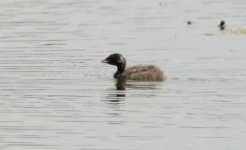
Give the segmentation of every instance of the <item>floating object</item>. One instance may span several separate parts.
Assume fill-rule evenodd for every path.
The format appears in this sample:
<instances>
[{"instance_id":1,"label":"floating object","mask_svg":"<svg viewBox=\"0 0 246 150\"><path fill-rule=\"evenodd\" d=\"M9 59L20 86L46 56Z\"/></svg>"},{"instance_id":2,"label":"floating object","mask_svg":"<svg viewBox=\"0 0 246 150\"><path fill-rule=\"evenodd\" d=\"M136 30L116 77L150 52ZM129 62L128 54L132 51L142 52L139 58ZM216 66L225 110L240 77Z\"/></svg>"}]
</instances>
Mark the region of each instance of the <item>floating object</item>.
<instances>
[{"instance_id":1,"label":"floating object","mask_svg":"<svg viewBox=\"0 0 246 150\"><path fill-rule=\"evenodd\" d=\"M223 30L228 31L229 31L236 34L246 34L246 26L242 27L227 27L225 21L222 20L218 26L219 26L220 30L225 31Z\"/></svg>"}]
</instances>

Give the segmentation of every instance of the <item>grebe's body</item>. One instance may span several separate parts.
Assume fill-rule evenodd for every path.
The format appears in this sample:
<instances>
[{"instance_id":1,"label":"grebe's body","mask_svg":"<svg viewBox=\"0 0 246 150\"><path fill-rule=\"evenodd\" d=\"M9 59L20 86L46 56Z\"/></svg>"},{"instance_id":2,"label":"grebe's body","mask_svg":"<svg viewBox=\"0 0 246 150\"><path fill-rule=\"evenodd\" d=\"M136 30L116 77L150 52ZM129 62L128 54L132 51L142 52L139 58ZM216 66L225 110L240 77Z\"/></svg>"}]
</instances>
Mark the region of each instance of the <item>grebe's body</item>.
<instances>
[{"instance_id":1,"label":"grebe's body","mask_svg":"<svg viewBox=\"0 0 246 150\"><path fill-rule=\"evenodd\" d=\"M114 78L119 79L135 80L142 81L164 81L166 78L162 71L157 67L153 65L140 65L127 68L126 67L126 59L120 54L116 53L109 56L105 59L100 62L105 63L106 63L117 66L117 70L115 74L114 73Z\"/></svg>"}]
</instances>

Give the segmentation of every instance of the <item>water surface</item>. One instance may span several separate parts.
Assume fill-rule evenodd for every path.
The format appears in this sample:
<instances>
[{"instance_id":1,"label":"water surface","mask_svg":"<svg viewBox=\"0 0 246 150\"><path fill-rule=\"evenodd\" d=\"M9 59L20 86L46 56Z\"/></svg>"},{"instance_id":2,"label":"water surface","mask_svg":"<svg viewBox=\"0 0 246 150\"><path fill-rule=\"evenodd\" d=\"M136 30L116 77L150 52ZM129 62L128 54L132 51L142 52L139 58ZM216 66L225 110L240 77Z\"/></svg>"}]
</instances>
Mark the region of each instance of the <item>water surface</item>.
<instances>
[{"instance_id":1,"label":"water surface","mask_svg":"<svg viewBox=\"0 0 246 150\"><path fill-rule=\"evenodd\" d=\"M153 1L149 0L110 0L106 1L98 0L62 0L48 1L28 0L24 1L14 0L1 0L0 5L0 97L0 149L5 150L49 150L62 149L85 150L147 150L151 149L186 150L210 149L217 150L228 150L232 149L245 150L246 126L246 93L246 68L245 41L246 35L219 31L217 26L221 19L226 20L229 26L245 26L246 2L242 0L229 1L203 0L174 1L168 0ZM117 83L112 76L116 68L99 62L113 52L122 53L127 58L129 66L139 64L157 64L166 74L168 78L164 83L128 81L123 89L117 89ZM191 25L185 24L188 20L192 21Z\"/></svg>"}]
</instances>

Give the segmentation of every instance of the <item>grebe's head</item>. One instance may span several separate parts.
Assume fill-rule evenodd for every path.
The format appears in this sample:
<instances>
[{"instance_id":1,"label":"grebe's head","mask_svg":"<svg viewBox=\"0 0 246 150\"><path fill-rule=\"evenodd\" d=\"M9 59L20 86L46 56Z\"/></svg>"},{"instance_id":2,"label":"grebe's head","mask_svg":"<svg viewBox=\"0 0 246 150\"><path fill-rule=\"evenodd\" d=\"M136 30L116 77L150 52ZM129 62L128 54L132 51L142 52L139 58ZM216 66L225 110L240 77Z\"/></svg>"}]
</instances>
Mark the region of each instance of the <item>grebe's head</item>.
<instances>
[{"instance_id":1,"label":"grebe's head","mask_svg":"<svg viewBox=\"0 0 246 150\"><path fill-rule=\"evenodd\" d=\"M125 66L126 61L124 57L120 54L119 53L115 53L110 55L109 56L100 62L105 63L117 66L122 66L123 63Z\"/></svg>"}]
</instances>

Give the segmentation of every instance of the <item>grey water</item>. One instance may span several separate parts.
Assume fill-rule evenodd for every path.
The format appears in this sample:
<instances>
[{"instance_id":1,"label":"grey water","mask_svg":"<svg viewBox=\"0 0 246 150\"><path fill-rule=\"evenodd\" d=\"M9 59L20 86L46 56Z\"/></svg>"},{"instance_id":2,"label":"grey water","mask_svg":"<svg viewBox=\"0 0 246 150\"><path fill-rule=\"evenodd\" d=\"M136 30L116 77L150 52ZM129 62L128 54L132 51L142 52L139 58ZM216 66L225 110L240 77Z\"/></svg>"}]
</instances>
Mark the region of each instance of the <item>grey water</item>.
<instances>
[{"instance_id":1,"label":"grey water","mask_svg":"<svg viewBox=\"0 0 246 150\"><path fill-rule=\"evenodd\" d=\"M7 150L130 150L223 150L246 150L246 34L236 34L226 31L220 31L217 26L221 20L225 20L228 26L246 26L246 0L185 0L104 0L0 0L0 150ZM140 82L128 81L123 88L117 88L117 82L112 76L117 68L99 62L113 52L122 53L126 58L129 66L140 64L155 64L165 72L168 79L164 82ZM188 26L187 21L193 23Z\"/></svg>"}]
</instances>

